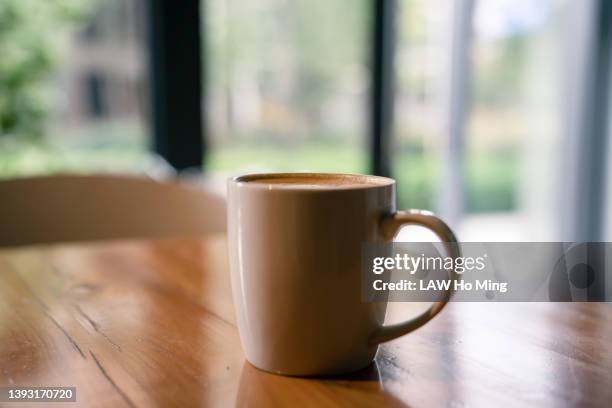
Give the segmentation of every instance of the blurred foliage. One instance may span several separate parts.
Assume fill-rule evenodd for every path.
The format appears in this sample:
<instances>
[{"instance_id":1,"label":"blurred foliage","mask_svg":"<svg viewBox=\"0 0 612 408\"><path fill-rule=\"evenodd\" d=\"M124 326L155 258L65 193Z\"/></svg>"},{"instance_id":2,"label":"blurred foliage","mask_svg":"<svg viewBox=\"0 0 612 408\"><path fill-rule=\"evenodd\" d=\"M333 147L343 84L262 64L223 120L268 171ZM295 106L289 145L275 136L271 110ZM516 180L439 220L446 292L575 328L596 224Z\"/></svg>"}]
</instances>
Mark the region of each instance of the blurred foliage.
<instances>
[{"instance_id":1,"label":"blurred foliage","mask_svg":"<svg viewBox=\"0 0 612 408\"><path fill-rule=\"evenodd\" d=\"M33 139L40 137L43 133L45 121L49 113L51 100L49 96L51 77L61 54L65 36L72 23L81 19L91 1L83 0L0 0L0 137L8 135L23 136Z\"/></svg>"},{"instance_id":2,"label":"blurred foliage","mask_svg":"<svg viewBox=\"0 0 612 408\"><path fill-rule=\"evenodd\" d=\"M519 150L511 148L469 150L466 154L463 162L464 168L464 189L465 193L463 207L468 213L510 211L516 208L516 191L518 179L520 161ZM438 189L441 184L439 179L441 167L440 156L434 152L425 150L419 143L404 143L396 148L395 154L394 177L398 182L397 187L398 203L400 207L435 209Z\"/></svg>"},{"instance_id":3,"label":"blurred foliage","mask_svg":"<svg viewBox=\"0 0 612 408\"><path fill-rule=\"evenodd\" d=\"M214 171L235 172L239 168L242 172L251 171L313 171L336 172L361 172L367 167L368 159L365 151L357 146L340 142L333 142L334 137L325 141L312 141L302 144L298 150L289 145L260 141L249 143L243 142L216 147L210 154L207 169ZM464 206L467 212L508 211L516 208L516 190L519 161L519 151L511 150L481 150L468 152L465 161L465 175L466 193ZM405 208L417 208L434 209L436 205L435 198L437 194L440 161L438 155L425 151L421 145L408 143L397 147L395 154L404 158L396 163L394 177L398 180L397 190L398 206ZM247 163L265 163L265 167L247 167Z\"/></svg>"},{"instance_id":4,"label":"blurred foliage","mask_svg":"<svg viewBox=\"0 0 612 408\"><path fill-rule=\"evenodd\" d=\"M257 88L267 103L299 117L299 125L290 129L260 126L245 131L245 136L233 131L223 135L224 143L214 148L207 159L207 170L232 172L254 163L265 165L260 170L299 170L363 172L368 166L368 153L352 134L325 128L325 120L321 118L326 101L338 94L356 95L367 81L371 9L372 3L366 0L262 0L251 2L217 0L204 3L207 28L206 55L210 57L207 66L211 90L222 93L250 78L245 72L255 72ZM116 170L140 168L147 159L142 147L144 136L130 129L101 128L89 135L83 127L73 136L63 128L57 133L48 127L49 139L65 139L61 148L40 144L53 103L62 102L58 95L51 95L57 65L65 54L69 33L89 15L97 19L116 19L112 0L0 0L0 177L65 170L80 171L110 167ZM468 211L501 211L514 209L519 159L517 152L490 151L468 152L466 159L466 207ZM525 54L525 37L515 37L482 47L485 57L475 68L479 77L472 88L474 101L495 107L512 102L519 89ZM435 208L440 162L439 156L418 145L424 138L416 134L395 148L395 176L398 180L398 200L401 207ZM431 40L428 36L424 1L406 0L399 4L399 37L410 48L423 51ZM411 92L424 92L426 79L422 70L409 69L398 73L398 82ZM114 30L113 24L100 24L100 29ZM306 137L287 137L289 132L303 133ZM67 140L79 141L77 146L66 146Z\"/></svg>"},{"instance_id":5,"label":"blurred foliage","mask_svg":"<svg viewBox=\"0 0 612 408\"><path fill-rule=\"evenodd\" d=\"M486 44L480 44L481 58L475 59L475 74L477 78L472 82L474 103L481 103L493 107L502 107L516 104L522 90L521 83L524 77L524 69L527 62L526 53L530 33L521 33Z\"/></svg>"},{"instance_id":6,"label":"blurred foliage","mask_svg":"<svg viewBox=\"0 0 612 408\"><path fill-rule=\"evenodd\" d=\"M147 141L147 137L137 122L99 122L94 125L90 125L85 128L64 128L55 131L51 129L47 130L44 139L36 140L7 136L0 139L0 179L3 178L60 172L70 172L89 173L99 171L112 171L141 172L152 159L144 147ZM52 141L59 139L63 141L59 146Z\"/></svg>"},{"instance_id":7,"label":"blurred foliage","mask_svg":"<svg viewBox=\"0 0 612 408\"><path fill-rule=\"evenodd\" d=\"M238 88L245 81L256 81L258 90L269 106L285 108L291 122L301 124L293 129L290 136L296 138L303 136L311 138L322 132L325 121L321 119L325 104L330 98L361 82L367 71L368 46L370 1L364 0L336 0L331 2L323 0L261 0L250 2L243 2L235 0L217 0L206 3L208 16L205 22L208 34L205 53L211 56L208 68L209 82L214 90L229 94L234 87ZM270 136L280 140L289 137L285 129L268 129ZM224 138L237 138L243 136L236 132L229 132Z\"/></svg>"},{"instance_id":8,"label":"blurred foliage","mask_svg":"<svg viewBox=\"0 0 612 408\"><path fill-rule=\"evenodd\" d=\"M359 146L338 142L317 140L305 142L297 148L288 144L283 145L272 141L267 142L257 139L257 141L247 142L242 141L217 147L210 152L206 169L217 171L234 172L238 169L243 172L248 171L311 171L334 172L362 172L367 165L367 155ZM251 163L258 163L260 167ZM265 163L262 167L261 163Z\"/></svg>"},{"instance_id":9,"label":"blurred foliage","mask_svg":"<svg viewBox=\"0 0 612 408\"><path fill-rule=\"evenodd\" d=\"M416 44L421 45L428 41L427 32L427 20L424 15L426 6L426 3L421 0L405 0L397 2L398 11L399 15L397 19L400 23L397 27L398 32L397 37L403 41L410 42L410 45Z\"/></svg>"}]
</instances>

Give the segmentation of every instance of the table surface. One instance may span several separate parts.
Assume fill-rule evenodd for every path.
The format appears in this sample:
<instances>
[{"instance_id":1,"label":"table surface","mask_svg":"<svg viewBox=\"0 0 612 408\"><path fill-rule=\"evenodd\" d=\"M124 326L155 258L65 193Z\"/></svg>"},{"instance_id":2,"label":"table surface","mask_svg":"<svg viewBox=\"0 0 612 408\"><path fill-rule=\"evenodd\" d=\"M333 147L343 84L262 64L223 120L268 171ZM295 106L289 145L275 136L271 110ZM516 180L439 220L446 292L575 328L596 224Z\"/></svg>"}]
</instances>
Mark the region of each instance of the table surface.
<instances>
[{"instance_id":1,"label":"table surface","mask_svg":"<svg viewBox=\"0 0 612 408\"><path fill-rule=\"evenodd\" d=\"M245 361L234 322L224 235L201 238L148 241L112 241L103 243L42 246L0 250L0 386L77 386L77 404L87 406L310 406L423 406L432 407L513 406L612 406L612 304L509 304L452 303L436 319L418 331L382 346L372 367L345 377L310 379L284 377L259 371ZM415 311L416 304L392 304L390 318L399 319Z\"/></svg>"}]
</instances>

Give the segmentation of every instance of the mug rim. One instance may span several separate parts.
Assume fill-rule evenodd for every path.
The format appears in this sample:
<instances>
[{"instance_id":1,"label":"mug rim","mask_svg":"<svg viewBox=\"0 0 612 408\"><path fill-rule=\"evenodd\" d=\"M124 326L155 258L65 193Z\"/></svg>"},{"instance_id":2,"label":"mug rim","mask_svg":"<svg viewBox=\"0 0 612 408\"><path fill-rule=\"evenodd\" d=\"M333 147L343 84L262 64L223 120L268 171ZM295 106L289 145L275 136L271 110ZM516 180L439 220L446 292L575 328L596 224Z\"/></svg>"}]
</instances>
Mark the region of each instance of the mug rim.
<instances>
[{"instance_id":1,"label":"mug rim","mask_svg":"<svg viewBox=\"0 0 612 408\"><path fill-rule=\"evenodd\" d=\"M319 179L334 179L353 180L354 184L328 186L328 188L322 184L320 189L316 191L327 190L359 190L393 186L396 183L394 179L388 177L364 174L352 173L318 172L264 172L262 173L248 173L232 177L227 181L240 186L248 186L252 188L299 191L303 190L312 191L312 189L298 184L294 185L290 185L274 184L262 182L258 183L252 183L255 181L270 178L280 179L287 178L305 177Z\"/></svg>"}]
</instances>

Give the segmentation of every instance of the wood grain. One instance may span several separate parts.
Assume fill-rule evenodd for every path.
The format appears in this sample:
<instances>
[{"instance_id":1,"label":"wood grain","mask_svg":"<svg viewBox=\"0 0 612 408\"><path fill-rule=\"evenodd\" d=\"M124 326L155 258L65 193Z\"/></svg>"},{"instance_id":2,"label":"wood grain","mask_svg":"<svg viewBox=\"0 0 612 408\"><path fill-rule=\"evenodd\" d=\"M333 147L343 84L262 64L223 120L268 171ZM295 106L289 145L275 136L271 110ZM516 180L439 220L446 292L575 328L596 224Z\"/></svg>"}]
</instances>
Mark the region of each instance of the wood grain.
<instances>
[{"instance_id":1,"label":"wood grain","mask_svg":"<svg viewBox=\"0 0 612 408\"><path fill-rule=\"evenodd\" d=\"M609 407L612 403L612 306L608 304L451 304L438 318L419 331L381 347L375 364L361 372L345 377L310 379L284 377L262 372L245 362L234 321L228 273L225 237L219 235L198 239L146 241L115 241L93 244L45 246L0 250L0 386L77 386L77 404L68 403L63 406L279 406L409 406L417 407L565 406ZM389 320L401 320L421 305L392 304Z\"/></svg>"}]
</instances>

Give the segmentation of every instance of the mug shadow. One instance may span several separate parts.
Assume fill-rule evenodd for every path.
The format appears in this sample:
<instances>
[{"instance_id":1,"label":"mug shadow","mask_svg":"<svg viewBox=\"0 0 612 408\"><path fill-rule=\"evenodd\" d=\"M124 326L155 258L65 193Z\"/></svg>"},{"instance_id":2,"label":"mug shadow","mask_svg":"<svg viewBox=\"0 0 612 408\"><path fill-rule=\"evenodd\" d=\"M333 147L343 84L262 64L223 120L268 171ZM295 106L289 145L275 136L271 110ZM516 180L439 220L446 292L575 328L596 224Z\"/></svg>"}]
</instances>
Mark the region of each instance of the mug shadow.
<instances>
[{"instance_id":1,"label":"mug shadow","mask_svg":"<svg viewBox=\"0 0 612 408\"><path fill-rule=\"evenodd\" d=\"M280 406L363 406L408 407L408 405L386 391L383 386L380 373L377 364L373 363L363 369L350 374L319 377L294 377L275 374L260 370L245 360L242 369L235 405L239 407Z\"/></svg>"}]
</instances>

